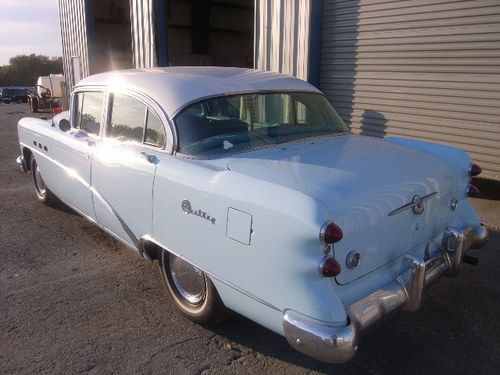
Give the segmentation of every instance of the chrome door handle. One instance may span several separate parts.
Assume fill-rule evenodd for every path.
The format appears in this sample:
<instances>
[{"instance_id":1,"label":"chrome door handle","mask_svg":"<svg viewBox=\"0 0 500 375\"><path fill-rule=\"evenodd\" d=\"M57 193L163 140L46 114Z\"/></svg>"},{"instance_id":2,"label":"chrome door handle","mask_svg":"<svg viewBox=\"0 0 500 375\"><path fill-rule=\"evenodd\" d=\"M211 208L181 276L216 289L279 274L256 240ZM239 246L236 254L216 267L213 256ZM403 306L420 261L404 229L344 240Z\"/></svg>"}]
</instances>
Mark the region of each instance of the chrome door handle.
<instances>
[{"instance_id":1,"label":"chrome door handle","mask_svg":"<svg viewBox=\"0 0 500 375\"><path fill-rule=\"evenodd\" d=\"M150 163L155 164L157 160L157 157L155 155L146 153L147 152L140 152L141 155Z\"/></svg>"},{"instance_id":2,"label":"chrome door handle","mask_svg":"<svg viewBox=\"0 0 500 375\"><path fill-rule=\"evenodd\" d=\"M94 146L96 145L96 141L94 140L89 140L91 139L87 140L86 141L87 145L90 146Z\"/></svg>"}]
</instances>

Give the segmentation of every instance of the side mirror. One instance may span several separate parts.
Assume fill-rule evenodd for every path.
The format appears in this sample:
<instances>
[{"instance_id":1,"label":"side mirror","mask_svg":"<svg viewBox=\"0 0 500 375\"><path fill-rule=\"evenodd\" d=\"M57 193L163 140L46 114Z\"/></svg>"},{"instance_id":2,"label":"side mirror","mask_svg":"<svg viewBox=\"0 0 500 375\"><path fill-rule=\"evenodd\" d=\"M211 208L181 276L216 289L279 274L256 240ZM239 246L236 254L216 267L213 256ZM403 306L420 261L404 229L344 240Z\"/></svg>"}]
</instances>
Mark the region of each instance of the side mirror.
<instances>
[{"instance_id":1,"label":"side mirror","mask_svg":"<svg viewBox=\"0 0 500 375\"><path fill-rule=\"evenodd\" d=\"M59 122L59 127L61 131L66 132L70 130L71 129L71 125L69 121L69 120L62 118Z\"/></svg>"}]
</instances>

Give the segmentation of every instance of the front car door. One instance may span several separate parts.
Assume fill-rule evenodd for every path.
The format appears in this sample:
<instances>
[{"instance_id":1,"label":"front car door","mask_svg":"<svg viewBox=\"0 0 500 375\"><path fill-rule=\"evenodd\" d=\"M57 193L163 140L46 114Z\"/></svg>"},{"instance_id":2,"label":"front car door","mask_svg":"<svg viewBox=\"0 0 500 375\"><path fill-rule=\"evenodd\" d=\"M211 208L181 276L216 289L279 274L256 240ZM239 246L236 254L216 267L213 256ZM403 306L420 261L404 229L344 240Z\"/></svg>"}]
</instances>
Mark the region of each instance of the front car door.
<instances>
[{"instance_id":1,"label":"front car door","mask_svg":"<svg viewBox=\"0 0 500 375\"><path fill-rule=\"evenodd\" d=\"M90 90L80 89L73 94L72 100L70 120L72 126L70 131L64 132L57 129L52 146L53 154L58 168L54 168L56 183L51 185L51 189L59 198L90 219L95 220L94 210L91 189L91 162L93 150L100 141L100 129L103 118L103 110L105 94L104 90L94 89Z\"/></svg>"},{"instance_id":2,"label":"front car door","mask_svg":"<svg viewBox=\"0 0 500 375\"><path fill-rule=\"evenodd\" d=\"M160 161L160 157L165 143L165 129L162 122L157 114L145 101L140 99L137 94L114 92L109 95L107 116L102 142L95 146L92 162L92 189L94 196L94 206L98 223L110 231L132 247L137 249L140 236L147 234L152 234L152 205L153 183L157 165Z\"/></svg>"}]
</instances>

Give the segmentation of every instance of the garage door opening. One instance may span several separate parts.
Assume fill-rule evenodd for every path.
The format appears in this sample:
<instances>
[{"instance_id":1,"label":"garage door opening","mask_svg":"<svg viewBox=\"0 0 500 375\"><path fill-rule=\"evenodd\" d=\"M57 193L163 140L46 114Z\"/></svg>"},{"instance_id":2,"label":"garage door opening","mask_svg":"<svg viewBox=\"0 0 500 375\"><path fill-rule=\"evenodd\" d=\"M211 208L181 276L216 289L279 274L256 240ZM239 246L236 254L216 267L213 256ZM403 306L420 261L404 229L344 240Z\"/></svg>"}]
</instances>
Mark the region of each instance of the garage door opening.
<instances>
[{"instance_id":1,"label":"garage door opening","mask_svg":"<svg viewBox=\"0 0 500 375\"><path fill-rule=\"evenodd\" d=\"M92 0L90 4L90 9L92 17L93 30L92 41L89 45L90 51L93 58L91 66L91 74L113 70L132 68L132 50L130 14L130 9L129 0Z\"/></svg>"},{"instance_id":2,"label":"garage door opening","mask_svg":"<svg viewBox=\"0 0 500 375\"><path fill-rule=\"evenodd\" d=\"M207 65L224 66L253 67L254 31L254 0L220 0L214 1L192 0L165 0L166 23L167 61L169 66L186 66Z\"/></svg>"}]
</instances>

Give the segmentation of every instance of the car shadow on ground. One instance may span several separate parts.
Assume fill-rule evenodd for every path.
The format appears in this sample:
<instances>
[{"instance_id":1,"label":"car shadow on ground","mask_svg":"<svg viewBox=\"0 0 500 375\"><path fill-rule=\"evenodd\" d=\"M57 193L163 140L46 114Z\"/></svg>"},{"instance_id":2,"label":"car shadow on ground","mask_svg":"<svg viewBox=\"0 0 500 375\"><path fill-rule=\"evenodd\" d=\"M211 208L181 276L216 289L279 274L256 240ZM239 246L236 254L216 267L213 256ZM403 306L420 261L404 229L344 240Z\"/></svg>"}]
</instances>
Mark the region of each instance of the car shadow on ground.
<instances>
[{"instance_id":1,"label":"car shadow on ground","mask_svg":"<svg viewBox=\"0 0 500 375\"><path fill-rule=\"evenodd\" d=\"M76 215L80 216L79 214L70 207L64 203L60 201L59 201L50 208L54 209L64 212L71 215Z\"/></svg>"}]
</instances>

